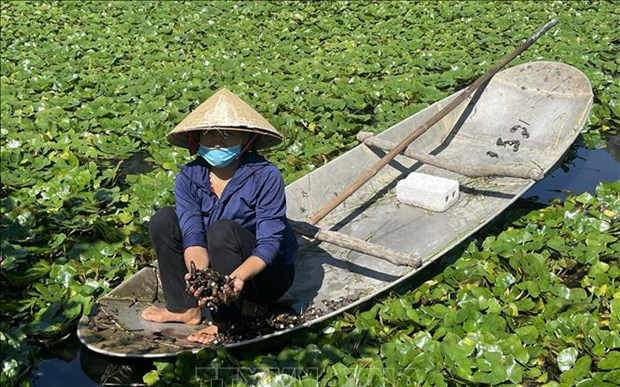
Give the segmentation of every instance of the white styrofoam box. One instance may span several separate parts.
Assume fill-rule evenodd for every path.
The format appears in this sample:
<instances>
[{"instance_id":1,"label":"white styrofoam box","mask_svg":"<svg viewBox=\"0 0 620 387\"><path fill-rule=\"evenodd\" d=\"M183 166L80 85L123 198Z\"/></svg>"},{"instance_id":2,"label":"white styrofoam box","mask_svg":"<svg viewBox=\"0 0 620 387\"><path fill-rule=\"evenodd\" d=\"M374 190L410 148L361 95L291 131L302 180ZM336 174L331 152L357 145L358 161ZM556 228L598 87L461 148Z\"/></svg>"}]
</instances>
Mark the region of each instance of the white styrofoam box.
<instances>
[{"instance_id":1,"label":"white styrofoam box","mask_svg":"<svg viewBox=\"0 0 620 387\"><path fill-rule=\"evenodd\" d=\"M459 185L458 181L450 179L416 172L412 172L404 179L398 182L396 188L397 198L400 202L423 208L434 211L443 212L458 200L459 194Z\"/></svg>"}]
</instances>

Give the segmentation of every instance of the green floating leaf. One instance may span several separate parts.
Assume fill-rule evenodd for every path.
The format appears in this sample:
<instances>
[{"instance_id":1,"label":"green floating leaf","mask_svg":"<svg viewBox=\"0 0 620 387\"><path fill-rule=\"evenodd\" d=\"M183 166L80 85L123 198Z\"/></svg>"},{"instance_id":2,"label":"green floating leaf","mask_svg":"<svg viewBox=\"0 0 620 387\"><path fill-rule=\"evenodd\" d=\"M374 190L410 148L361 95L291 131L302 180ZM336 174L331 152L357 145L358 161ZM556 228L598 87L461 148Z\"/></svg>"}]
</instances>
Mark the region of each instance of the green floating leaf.
<instances>
[{"instance_id":1,"label":"green floating leaf","mask_svg":"<svg viewBox=\"0 0 620 387\"><path fill-rule=\"evenodd\" d=\"M538 330L533 326L524 326L526 327L521 327L516 329L515 331L524 344L534 344L538 338L539 336Z\"/></svg>"},{"instance_id":2,"label":"green floating leaf","mask_svg":"<svg viewBox=\"0 0 620 387\"><path fill-rule=\"evenodd\" d=\"M566 348L558 354L557 359L558 368L562 371L566 371L574 365L578 355L578 351L574 348Z\"/></svg>"},{"instance_id":3,"label":"green floating leaf","mask_svg":"<svg viewBox=\"0 0 620 387\"><path fill-rule=\"evenodd\" d=\"M598 362L598 367L601 369L605 370L609 370L620 369L620 352L618 351L611 351L602 359Z\"/></svg>"},{"instance_id":4,"label":"green floating leaf","mask_svg":"<svg viewBox=\"0 0 620 387\"><path fill-rule=\"evenodd\" d=\"M159 377L157 370L152 370L147 373L142 377L143 382L149 386L153 386L155 384L160 380Z\"/></svg>"}]
</instances>

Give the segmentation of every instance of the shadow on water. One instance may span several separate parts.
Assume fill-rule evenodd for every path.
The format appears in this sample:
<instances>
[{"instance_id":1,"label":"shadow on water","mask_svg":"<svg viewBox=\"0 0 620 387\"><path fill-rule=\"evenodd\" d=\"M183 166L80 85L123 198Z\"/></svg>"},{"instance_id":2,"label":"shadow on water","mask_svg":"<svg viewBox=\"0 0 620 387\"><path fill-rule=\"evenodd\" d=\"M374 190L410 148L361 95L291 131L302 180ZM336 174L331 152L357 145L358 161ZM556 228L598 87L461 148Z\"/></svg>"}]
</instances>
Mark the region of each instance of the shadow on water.
<instances>
[{"instance_id":1,"label":"shadow on water","mask_svg":"<svg viewBox=\"0 0 620 387\"><path fill-rule=\"evenodd\" d=\"M61 346L54 347L44 353L34 373L33 386L77 386L82 387L103 385L108 386L143 385L142 376L152 368L152 361L116 358L103 356L89 350L81 344L77 336L73 334L69 339L63 341Z\"/></svg>"},{"instance_id":2,"label":"shadow on water","mask_svg":"<svg viewBox=\"0 0 620 387\"><path fill-rule=\"evenodd\" d=\"M131 156L125 160L123 160L120 166L119 174L143 174L148 173L154 170L155 166L151 163L145 160L151 155L146 151L142 150L135 153Z\"/></svg>"},{"instance_id":3,"label":"shadow on water","mask_svg":"<svg viewBox=\"0 0 620 387\"><path fill-rule=\"evenodd\" d=\"M119 167L118 175L119 177L119 184L122 189L126 188L127 184L125 180L126 175L135 174L145 174L150 172L154 170L156 166L146 160L150 155L147 151L142 150L133 154L128 158L122 161Z\"/></svg>"},{"instance_id":4,"label":"shadow on water","mask_svg":"<svg viewBox=\"0 0 620 387\"><path fill-rule=\"evenodd\" d=\"M530 211L544 207L554 198L564 198L567 194L589 192L593 194L597 185L602 181L613 181L620 180L620 134L607 138L607 149L585 149L580 137L564 157L547 175L544 179L538 182L508 209L477 233L472 238L500 232L511 222ZM97 354L83 347L77 338L73 336L47 351L42 357L33 373L33 385L57 387L70 385L77 386L93 386L102 385L115 386L144 385L141 376L153 368L152 361L112 358ZM464 252L471 237L457 246L444 256L428 266L415 276L395 289L398 294L413 289L435 276L452 263ZM153 168L144 161L145 155L135 155L122 164L124 173L147 173ZM371 300L359 309L367 309L377 300ZM282 344L270 349L277 350Z\"/></svg>"}]
</instances>

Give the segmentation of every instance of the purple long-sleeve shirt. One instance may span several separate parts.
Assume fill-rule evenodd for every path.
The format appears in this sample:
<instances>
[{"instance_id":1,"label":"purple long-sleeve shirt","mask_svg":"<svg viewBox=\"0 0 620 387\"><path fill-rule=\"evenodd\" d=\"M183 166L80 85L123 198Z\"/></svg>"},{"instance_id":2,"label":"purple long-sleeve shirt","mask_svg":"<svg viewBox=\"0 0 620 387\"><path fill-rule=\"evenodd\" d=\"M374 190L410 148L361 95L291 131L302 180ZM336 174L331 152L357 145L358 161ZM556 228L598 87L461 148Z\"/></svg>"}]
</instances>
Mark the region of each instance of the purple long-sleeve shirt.
<instances>
[{"instance_id":1,"label":"purple long-sleeve shirt","mask_svg":"<svg viewBox=\"0 0 620 387\"><path fill-rule=\"evenodd\" d=\"M182 167L176 177L175 186L176 211L182 235L184 249L191 246L201 246L207 248L206 231L209 225L220 219L231 219L244 227L255 235L257 244L251 254L261 258L269 267L276 259L283 259L285 264L292 264L294 255L298 247L293 231L286 218L286 209L285 186L281 173L277 167L255 152L248 152L242 155L241 161L233 176L224 189L219 199L211 189L209 178L210 165L201 156Z\"/></svg>"}]
</instances>

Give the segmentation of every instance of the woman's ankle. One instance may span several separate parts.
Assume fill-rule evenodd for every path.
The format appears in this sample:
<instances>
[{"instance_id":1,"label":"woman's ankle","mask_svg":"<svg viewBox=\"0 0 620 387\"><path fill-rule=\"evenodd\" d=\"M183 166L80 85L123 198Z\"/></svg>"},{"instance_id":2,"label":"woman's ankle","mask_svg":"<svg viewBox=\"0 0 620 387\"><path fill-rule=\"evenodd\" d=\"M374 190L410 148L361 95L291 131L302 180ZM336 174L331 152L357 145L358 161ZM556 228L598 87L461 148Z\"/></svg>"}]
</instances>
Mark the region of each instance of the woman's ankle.
<instances>
[{"instance_id":1,"label":"woman's ankle","mask_svg":"<svg viewBox=\"0 0 620 387\"><path fill-rule=\"evenodd\" d=\"M200 308L198 307L190 307L185 309L181 309L173 310L167 307L166 306L166 310L171 313L180 314L187 314L185 315L194 314L200 314Z\"/></svg>"}]
</instances>

